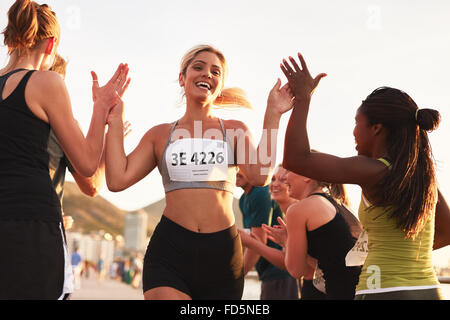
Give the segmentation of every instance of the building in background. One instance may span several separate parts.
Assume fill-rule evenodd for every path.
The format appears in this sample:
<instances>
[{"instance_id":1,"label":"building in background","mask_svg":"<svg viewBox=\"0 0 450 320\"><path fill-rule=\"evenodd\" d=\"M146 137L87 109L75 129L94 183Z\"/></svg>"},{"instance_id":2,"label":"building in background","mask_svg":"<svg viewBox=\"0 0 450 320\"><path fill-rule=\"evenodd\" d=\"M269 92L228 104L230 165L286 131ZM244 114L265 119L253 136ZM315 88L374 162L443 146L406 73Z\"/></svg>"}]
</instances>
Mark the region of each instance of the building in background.
<instances>
[{"instance_id":1,"label":"building in background","mask_svg":"<svg viewBox=\"0 0 450 320\"><path fill-rule=\"evenodd\" d=\"M72 254L76 247L80 249L79 253L84 261L89 261L92 265L96 265L101 258L106 266L110 265L116 257L116 242L110 234L101 231L97 233L85 234L77 232L66 232L69 255Z\"/></svg>"},{"instance_id":2,"label":"building in background","mask_svg":"<svg viewBox=\"0 0 450 320\"><path fill-rule=\"evenodd\" d=\"M125 244L124 249L126 250L138 252L145 252L147 245L148 241L147 232L148 218L147 213L143 210L136 211L127 213L125 217L124 238Z\"/></svg>"}]
</instances>

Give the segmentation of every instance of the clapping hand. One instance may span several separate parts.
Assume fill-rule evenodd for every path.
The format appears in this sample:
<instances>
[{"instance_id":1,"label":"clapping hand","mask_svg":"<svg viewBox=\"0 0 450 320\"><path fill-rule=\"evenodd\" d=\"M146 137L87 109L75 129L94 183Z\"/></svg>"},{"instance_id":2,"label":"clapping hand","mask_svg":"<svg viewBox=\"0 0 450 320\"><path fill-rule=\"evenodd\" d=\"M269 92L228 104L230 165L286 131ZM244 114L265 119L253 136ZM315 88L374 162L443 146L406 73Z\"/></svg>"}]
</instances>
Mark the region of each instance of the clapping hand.
<instances>
[{"instance_id":1,"label":"clapping hand","mask_svg":"<svg viewBox=\"0 0 450 320\"><path fill-rule=\"evenodd\" d=\"M282 218L278 216L277 220L279 224L272 227L264 224L262 226L263 230L265 230L267 234L268 239L269 239L283 247L285 247L288 233L287 232L286 224Z\"/></svg>"}]
</instances>

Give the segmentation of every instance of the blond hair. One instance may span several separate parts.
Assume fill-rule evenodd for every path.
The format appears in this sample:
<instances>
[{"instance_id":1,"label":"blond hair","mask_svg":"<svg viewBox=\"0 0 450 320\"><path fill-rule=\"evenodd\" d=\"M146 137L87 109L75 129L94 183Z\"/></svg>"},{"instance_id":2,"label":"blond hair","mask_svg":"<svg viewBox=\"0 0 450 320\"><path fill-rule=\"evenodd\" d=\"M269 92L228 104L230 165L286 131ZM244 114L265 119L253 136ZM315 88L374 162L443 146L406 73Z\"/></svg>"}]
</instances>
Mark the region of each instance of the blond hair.
<instances>
[{"instance_id":1,"label":"blond hair","mask_svg":"<svg viewBox=\"0 0 450 320\"><path fill-rule=\"evenodd\" d=\"M67 61L58 54L56 54L55 57L55 59L52 66L50 67L49 71L53 71L56 72L61 75L61 76L64 80L66 76L66 73Z\"/></svg>"},{"instance_id":2,"label":"blond hair","mask_svg":"<svg viewBox=\"0 0 450 320\"><path fill-rule=\"evenodd\" d=\"M34 1L28 0L17 0L10 8L8 12L8 24L3 32L4 38L4 43L8 48L8 54L15 52L20 56L26 54L43 40L51 38L55 38L59 42L60 31L60 27L55 14L48 5L44 4L40 5Z\"/></svg>"},{"instance_id":3,"label":"blond hair","mask_svg":"<svg viewBox=\"0 0 450 320\"><path fill-rule=\"evenodd\" d=\"M252 108L251 104L248 99L244 90L236 87L228 88L222 89L220 95L214 100L213 104L218 107L230 108L241 107L248 108ZM189 50L183 57L181 61L180 70L181 74L185 75L188 67L199 53L204 52L210 52L216 55L220 61L222 65L222 80L224 81L228 74L228 66L225 58L222 52L215 48L209 45L197 45Z\"/></svg>"}]
</instances>

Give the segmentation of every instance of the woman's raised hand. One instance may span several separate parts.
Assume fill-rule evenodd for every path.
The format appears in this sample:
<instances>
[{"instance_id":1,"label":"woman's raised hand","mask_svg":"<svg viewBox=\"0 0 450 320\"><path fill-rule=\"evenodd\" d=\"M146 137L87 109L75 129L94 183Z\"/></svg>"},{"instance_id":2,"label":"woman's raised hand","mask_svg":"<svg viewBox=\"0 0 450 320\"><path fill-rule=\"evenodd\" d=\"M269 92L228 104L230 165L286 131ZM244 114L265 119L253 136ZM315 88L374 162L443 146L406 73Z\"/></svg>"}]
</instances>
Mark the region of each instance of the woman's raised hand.
<instances>
[{"instance_id":1,"label":"woman's raised hand","mask_svg":"<svg viewBox=\"0 0 450 320\"><path fill-rule=\"evenodd\" d=\"M321 73L314 78L310 74L305 61L302 55L298 52L298 57L301 64L301 69L298 65L294 58L290 57L289 56L289 60L292 66L284 59L280 66L288 81L291 90L297 101L310 98L317 87L321 79L327 75L325 73Z\"/></svg>"},{"instance_id":2,"label":"woman's raised hand","mask_svg":"<svg viewBox=\"0 0 450 320\"><path fill-rule=\"evenodd\" d=\"M104 86L100 87L97 74L93 71L91 71L92 81L93 79L92 90L92 96L94 103L99 99L108 99L114 101L113 105L109 106L112 107L118 103L117 97L122 98L127 89L129 85L131 80L128 76L129 68L127 64L123 64L121 63L112 77Z\"/></svg>"},{"instance_id":3,"label":"woman's raised hand","mask_svg":"<svg viewBox=\"0 0 450 320\"><path fill-rule=\"evenodd\" d=\"M269 94L268 101L268 107L275 111L280 115L288 111L293 107L294 97L292 92L287 82L282 88L281 85L281 81L282 80L278 79L275 85L272 89Z\"/></svg>"}]
</instances>

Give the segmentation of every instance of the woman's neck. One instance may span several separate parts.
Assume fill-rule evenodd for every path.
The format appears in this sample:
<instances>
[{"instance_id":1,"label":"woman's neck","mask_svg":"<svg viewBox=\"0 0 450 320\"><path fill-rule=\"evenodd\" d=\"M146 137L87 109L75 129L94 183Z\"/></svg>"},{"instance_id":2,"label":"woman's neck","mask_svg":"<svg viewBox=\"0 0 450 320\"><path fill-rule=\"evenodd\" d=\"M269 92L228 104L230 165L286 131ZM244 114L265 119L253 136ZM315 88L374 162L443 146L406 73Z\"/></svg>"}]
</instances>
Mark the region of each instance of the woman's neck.
<instances>
[{"instance_id":1,"label":"woman's neck","mask_svg":"<svg viewBox=\"0 0 450 320\"><path fill-rule=\"evenodd\" d=\"M188 100L186 104L186 111L183 117L182 116L182 121L184 121L188 123L191 123L195 121L202 121L210 119L214 118L213 117L211 109L211 103L206 104L202 102L198 101L190 101Z\"/></svg>"},{"instance_id":2,"label":"woman's neck","mask_svg":"<svg viewBox=\"0 0 450 320\"><path fill-rule=\"evenodd\" d=\"M303 193L304 198L302 199L304 199L315 193L323 193L323 191L321 187L317 186L313 187L309 189L305 190L304 195Z\"/></svg>"},{"instance_id":3,"label":"woman's neck","mask_svg":"<svg viewBox=\"0 0 450 320\"><path fill-rule=\"evenodd\" d=\"M3 70L7 72L18 69L39 70L40 67L43 59L43 54L38 54L31 51L29 54L23 56L19 56L18 57L17 52L13 52L11 55L7 65L6 66Z\"/></svg>"}]
</instances>

